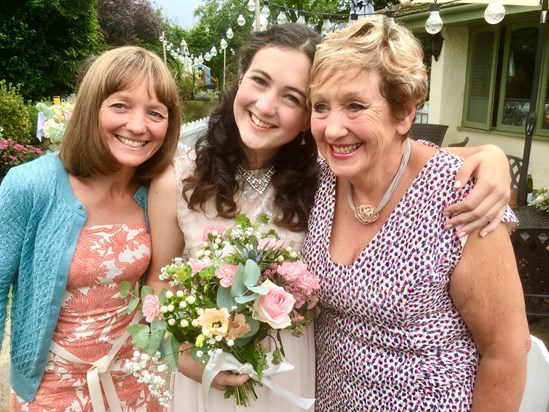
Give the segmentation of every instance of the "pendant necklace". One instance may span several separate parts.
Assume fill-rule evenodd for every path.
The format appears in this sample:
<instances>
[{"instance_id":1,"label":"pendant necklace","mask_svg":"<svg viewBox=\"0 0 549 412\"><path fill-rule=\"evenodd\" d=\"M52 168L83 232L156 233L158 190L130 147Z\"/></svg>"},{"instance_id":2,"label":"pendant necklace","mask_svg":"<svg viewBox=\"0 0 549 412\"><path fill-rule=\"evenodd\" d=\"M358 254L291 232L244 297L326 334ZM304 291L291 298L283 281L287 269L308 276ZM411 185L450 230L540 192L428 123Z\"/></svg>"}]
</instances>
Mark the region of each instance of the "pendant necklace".
<instances>
[{"instance_id":1,"label":"pendant necklace","mask_svg":"<svg viewBox=\"0 0 549 412\"><path fill-rule=\"evenodd\" d=\"M275 165L271 166L268 168L263 170L259 170L257 176L254 176L249 170L245 169L239 164L237 167L237 175L243 178L257 193L262 194L265 189L268 185L270 183L271 179L275 172Z\"/></svg>"},{"instance_id":2,"label":"pendant necklace","mask_svg":"<svg viewBox=\"0 0 549 412\"><path fill-rule=\"evenodd\" d=\"M411 147L410 140L406 138L404 152L398 170L381 200L380 204L376 208L372 205L360 205L356 208L354 204L352 192L353 188L351 183L348 179L347 197L349 205L353 211L356 219L363 224L369 224L376 221L379 217L379 213L391 198L395 190L402 178L410 157Z\"/></svg>"}]
</instances>

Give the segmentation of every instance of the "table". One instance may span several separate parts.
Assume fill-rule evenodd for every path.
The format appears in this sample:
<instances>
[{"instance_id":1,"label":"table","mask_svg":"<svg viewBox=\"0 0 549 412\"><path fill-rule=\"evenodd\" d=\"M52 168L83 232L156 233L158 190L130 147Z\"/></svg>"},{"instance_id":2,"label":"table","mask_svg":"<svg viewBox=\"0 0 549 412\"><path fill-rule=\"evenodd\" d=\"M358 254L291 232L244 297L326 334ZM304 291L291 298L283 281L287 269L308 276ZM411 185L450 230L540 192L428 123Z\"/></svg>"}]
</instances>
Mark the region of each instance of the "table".
<instances>
[{"instance_id":1,"label":"table","mask_svg":"<svg viewBox=\"0 0 549 412\"><path fill-rule=\"evenodd\" d=\"M516 231L510 236L515 253L519 273L524 293L527 314L529 318L549 317L549 213L540 211L532 206L522 206L513 210L519 219L519 225Z\"/></svg>"}]
</instances>

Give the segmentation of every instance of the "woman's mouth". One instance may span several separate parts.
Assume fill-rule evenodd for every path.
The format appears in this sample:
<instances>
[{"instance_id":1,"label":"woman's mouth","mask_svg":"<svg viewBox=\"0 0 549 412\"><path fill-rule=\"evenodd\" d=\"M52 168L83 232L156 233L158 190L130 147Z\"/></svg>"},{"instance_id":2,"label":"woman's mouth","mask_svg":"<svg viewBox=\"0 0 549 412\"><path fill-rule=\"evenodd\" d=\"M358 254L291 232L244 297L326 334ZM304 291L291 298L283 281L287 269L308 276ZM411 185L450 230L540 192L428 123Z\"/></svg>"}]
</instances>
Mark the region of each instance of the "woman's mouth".
<instances>
[{"instance_id":1,"label":"woman's mouth","mask_svg":"<svg viewBox=\"0 0 549 412\"><path fill-rule=\"evenodd\" d=\"M276 127L273 125L262 121L258 118L252 113L250 113L250 118L253 124L254 124L259 127L264 128L271 128Z\"/></svg>"},{"instance_id":2,"label":"woman's mouth","mask_svg":"<svg viewBox=\"0 0 549 412\"><path fill-rule=\"evenodd\" d=\"M357 143L357 144L342 146L330 146L332 150L335 154L349 154L355 151L360 147L362 146L362 143Z\"/></svg>"},{"instance_id":3,"label":"woman's mouth","mask_svg":"<svg viewBox=\"0 0 549 412\"><path fill-rule=\"evenodd\" d=\"M126 138L120 136L116 136L119 141L124 145L133 148L140 148L144 146L147 142L145 141L138 141L130 140Z\"/></svg>"}]
</instances>

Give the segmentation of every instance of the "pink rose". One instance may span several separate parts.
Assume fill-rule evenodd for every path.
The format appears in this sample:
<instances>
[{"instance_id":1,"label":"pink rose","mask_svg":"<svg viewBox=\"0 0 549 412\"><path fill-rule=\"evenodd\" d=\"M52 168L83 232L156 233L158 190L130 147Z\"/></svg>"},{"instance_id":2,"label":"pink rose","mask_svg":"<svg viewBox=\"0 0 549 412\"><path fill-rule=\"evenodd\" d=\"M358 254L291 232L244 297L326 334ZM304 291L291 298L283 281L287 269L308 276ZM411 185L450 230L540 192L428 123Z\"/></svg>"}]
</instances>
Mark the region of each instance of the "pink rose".
<instances>
[{"instance_id":1,"label":"pink rose","mask_svg":"<svg viewBox=\"0 0 549 412\"><path fill-rule=\"evenodd\" d=\"M213 235L214 231L217 235L221 235L225 230L223 226L217 225L211 225L213 226L209 226L204 230L202 239L203 241L207 241L209 240L208 236L211 232Z\"/></svg>"},{"instance_id":2,"label":"pink rose","mask_svg":"<svg viewBox=\"0 0 549 412\"><path fill-rule=\"evenodd\" d=\"M142 311L146 318L146 321L150 323L156 318L161 318L160 309L160 305L159 298L155 295L147 295L143 301L142 307Z\"/></svg>"},{"instance_id":3,"label":"pink rose","mask_svg":"<svg viewBox=\"0 0 549 412\"><path fill-rule=\"evenodd\" d=\"M224 263L215 271L215 275L220 279L221 286L225 287L229 287L232 285L232 281L235 275L237 268L237 266L229 264Z\"/></svg>"},{"instance_id":4,"label":"pink rose","mask_svg":"<svg viewBox=\"0 0 549 412\"><path fill-rule=\"evenodd\" d=\"M254 304L252 317L257 320L267 323L274 329L283 329L288 327L292 324L289 315L293 308L295 303L295 300L291 293L286 292L282 287L276 285L267 279L263 282L262 286L268 289L268 293L255 300Z\"/></svg>"},{"instance_id":5,"label":"pink rose","mask_svg":"<svg viewBox=\"0 0 549 412\"><path fill-rule=\"evenodd\" d=\"M273 250L280 250L284 244L285 243L281 240L273 237L265 237L267 238L263 238L258 241L258 248L266 251Z\"/></svg>"},{"instance_id":6,"label":"pink rose","mask_svg":"<svg viewBox=\"0 0 549 412\"><path fill-rule=\"evenodd\" d=\"M212 262L210 258L206 256L201 259L191 258L189 260L189 264L192 270L192 274L195 275L201 271L203 269L211 265Z\"/></svg>"}]
</instances>

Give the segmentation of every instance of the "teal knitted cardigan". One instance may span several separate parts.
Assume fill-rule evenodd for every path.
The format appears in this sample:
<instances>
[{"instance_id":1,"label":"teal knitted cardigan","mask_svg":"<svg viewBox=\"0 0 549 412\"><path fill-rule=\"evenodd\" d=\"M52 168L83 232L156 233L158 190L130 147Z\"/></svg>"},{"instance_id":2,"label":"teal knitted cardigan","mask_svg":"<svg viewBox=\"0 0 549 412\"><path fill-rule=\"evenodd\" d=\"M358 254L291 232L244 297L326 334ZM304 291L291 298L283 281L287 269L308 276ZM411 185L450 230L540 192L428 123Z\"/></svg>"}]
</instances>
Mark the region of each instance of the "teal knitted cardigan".
<instances>
[{"instance_id":1,"label":"teal knitted cardigan","mask_svg":"<svg viewBox=\"0 0 549 412\"><path fill-rule=\"evenodd\" d=\"M0 186L0 346L4 330L9 289L12 285L10 358L10 382L13 389L19 396L29 402L33 401L44 372L74 250L81 230L87 218L85 208L73 194L65 168L56 154L48 154L28 163L10 169ZM147 189L141 186L133 197L146 212Z\"/></svg>"}]
</instances>

